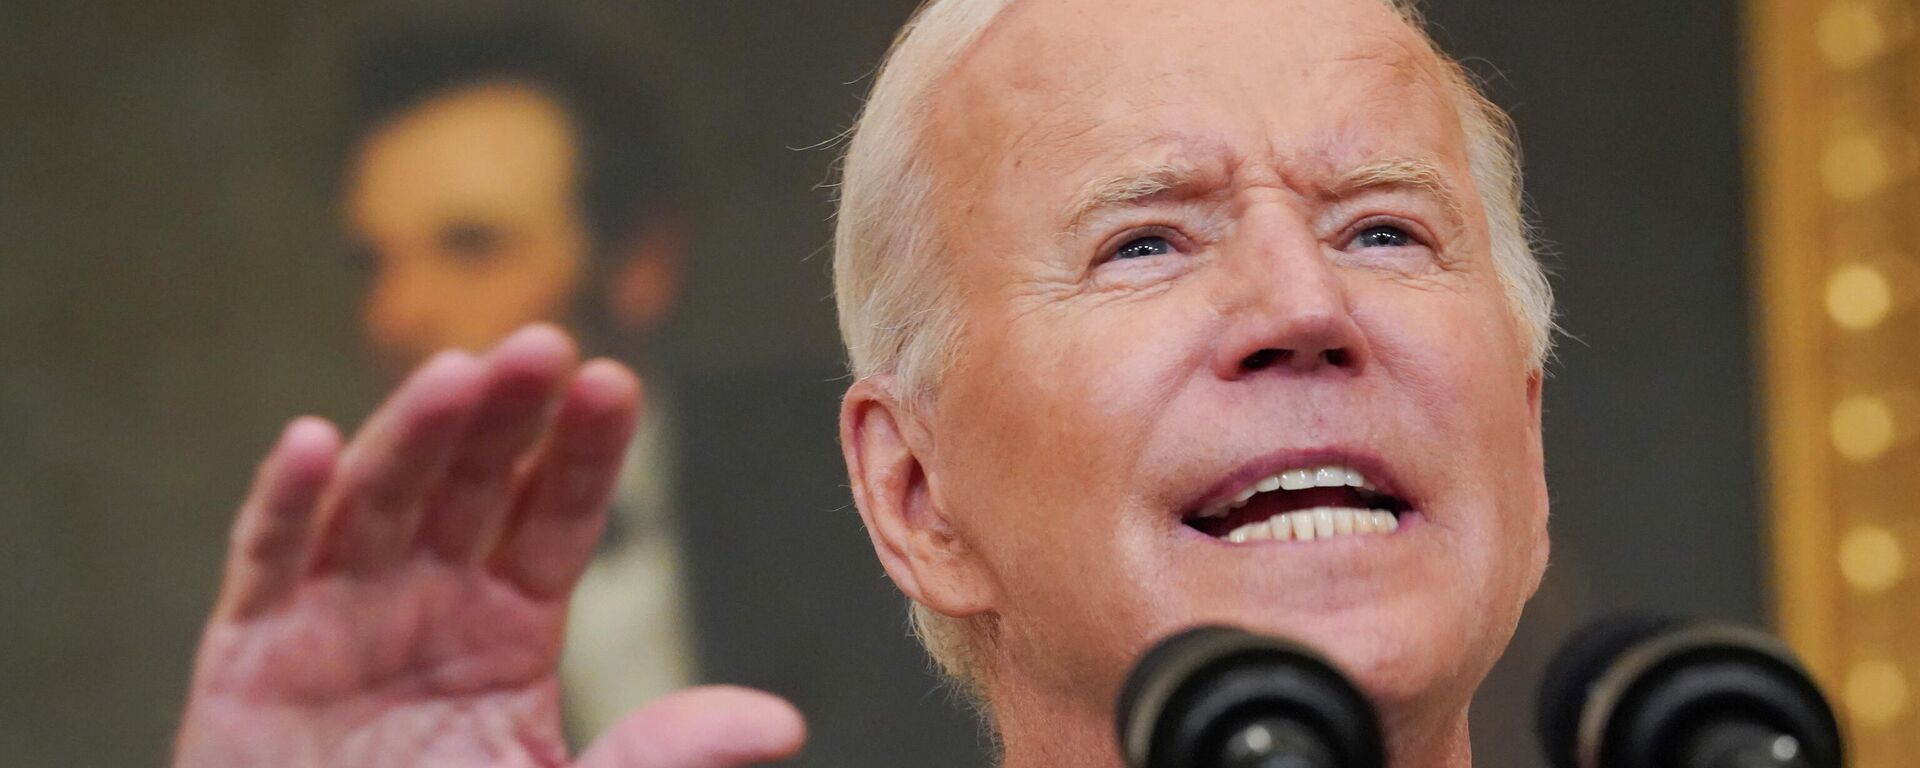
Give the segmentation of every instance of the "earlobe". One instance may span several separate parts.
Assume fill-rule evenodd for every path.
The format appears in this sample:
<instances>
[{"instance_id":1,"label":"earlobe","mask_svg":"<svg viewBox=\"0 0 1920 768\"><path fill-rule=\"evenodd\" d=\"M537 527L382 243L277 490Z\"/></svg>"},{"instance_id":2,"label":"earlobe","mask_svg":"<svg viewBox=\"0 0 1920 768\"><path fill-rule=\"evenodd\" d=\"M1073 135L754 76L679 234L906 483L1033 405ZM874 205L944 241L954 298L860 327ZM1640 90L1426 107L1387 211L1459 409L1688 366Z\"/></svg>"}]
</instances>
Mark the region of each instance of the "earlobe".
<instances>
[{"instance_id":1,"label":"earlobe","mask_svg":"<svg viewBox=\"0 0 1920 768\"><path fill-rule=\"evenodd\" d=\"M892 580L910 598L948 616L968 616L990 610L991 581L971 550L950 523L934 491L937 482L929 468L932 448L924 430L894 394L891 376L877 376L859 380L849 390L843 402L840 421L841 442L854 499L877 554Z\"/></svg>"}]
</instances>

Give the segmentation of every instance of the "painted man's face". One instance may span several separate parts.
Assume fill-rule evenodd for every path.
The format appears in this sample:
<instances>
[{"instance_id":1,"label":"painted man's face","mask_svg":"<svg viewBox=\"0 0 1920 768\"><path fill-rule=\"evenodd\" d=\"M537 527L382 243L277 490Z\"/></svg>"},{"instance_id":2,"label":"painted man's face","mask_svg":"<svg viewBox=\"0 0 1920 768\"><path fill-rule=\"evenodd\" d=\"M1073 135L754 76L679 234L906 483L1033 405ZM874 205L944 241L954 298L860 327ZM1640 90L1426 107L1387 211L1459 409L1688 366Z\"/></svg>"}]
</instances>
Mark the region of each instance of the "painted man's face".
<instances>
[{"instance_id":1,"label":"painted man's face","mask_svg":"<svg viewBox=\"0 0 1920 768\"><path fill-rule=\"evenodd\" d=\"M402 371L440 348L484 349L527 322L568 320L586 271L590 238L576 184L577 149L567 115L561 105L535 88L504 81L453 89L403 112L370 133L354 156L345 202L348 229L372 270L361 321L368 345L391 371Z\"/></svg>"}]
</instances>

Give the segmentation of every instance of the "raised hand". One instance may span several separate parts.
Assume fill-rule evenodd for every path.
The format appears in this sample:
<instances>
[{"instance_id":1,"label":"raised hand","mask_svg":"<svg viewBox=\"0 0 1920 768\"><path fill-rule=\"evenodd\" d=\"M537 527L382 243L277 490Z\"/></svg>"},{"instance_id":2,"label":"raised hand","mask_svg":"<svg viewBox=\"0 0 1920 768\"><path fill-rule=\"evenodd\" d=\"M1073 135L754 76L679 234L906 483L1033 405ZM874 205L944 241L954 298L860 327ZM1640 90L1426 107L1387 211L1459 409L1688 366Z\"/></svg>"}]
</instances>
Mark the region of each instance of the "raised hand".
<instances>
[{"instance_id":1,"label":"raised hand","mask_svg":"<svg viewBox=\"0 0 1920 768\"><path fill-rule=\"evenodd\" d=\"M605 359L578 365L573 345L557 329L525 328L483 357L448 351L421 365L344 447L334 426L313 417L293 420L264 460L234 526L222 592L202 641L175 756L177 766L407 766L424 765L553 766L567 764L556 676L567 602L604 526L607 501L638 415L641 385L627 369ZM791 706L769 695L744 689L704 688L669 696L608 732L577 764L599 768L723 768L785 757L798 750L804 729Z\"/></svg>"}]
</instances>

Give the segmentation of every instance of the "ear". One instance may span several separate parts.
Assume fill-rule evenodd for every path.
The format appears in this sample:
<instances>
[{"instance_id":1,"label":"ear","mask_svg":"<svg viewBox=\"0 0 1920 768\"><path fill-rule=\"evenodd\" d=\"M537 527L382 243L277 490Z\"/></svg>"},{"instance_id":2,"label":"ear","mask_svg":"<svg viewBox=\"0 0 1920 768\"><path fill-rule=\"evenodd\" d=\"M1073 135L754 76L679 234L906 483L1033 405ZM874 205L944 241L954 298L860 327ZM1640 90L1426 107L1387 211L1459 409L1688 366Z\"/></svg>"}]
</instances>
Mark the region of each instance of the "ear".
<instances>
[{"instance_id":1,"label":"ear","mask_svg":"<svg viewBox=\"0 0 1920 768\"><path fill-rule=\"evenodd\" d=\"M617 248L612 272L607 277L607 310L615 328L628 335L643 336L659 328L673 309L681 289L683 265L690 247L690 238L684 217L677 210L659 210L648 214L630 237Z\"/></svg>"},{"instance_id":2,"label":"ear","mask_svg":"<svg viewBox=\"0 0 1920 768\"><path fill-rule=\"evenodd\" d=\"M1545 378L1544 368L1532 368L1529 372L1526 383L1526 395L1529 412L1529 423L1533 426L1535 440L1541 439L1543 411L1543 390Z\"/></svg>"},{"instance_id":3,"label":"ear","mask_svg":"<svg viewBox=\"0 0 1920 768\"><path fill-rule=\"evenodd\" d=\"M880 561L892 580L908 597L944 615L961 619L989 611L995 602L996 586L989 570L959 534L941 504L931 435L896 395L892 376L876 376L857 381L847 392L840 415L840 436L854 499Z\"/></svg>"},{"instance_id":4,"label":"ear","mask_svg":"<svg viewBox=\"0 0 1920 768\"><path fill-rule=\"evenodd\" d=\"M1536 592L1544 576L1550 556L1551 538L1548 533L1547 519L1550 513L1550 496L1545 486L1544 475L1540 480L1541 485L1536 490L1540 500L1539 521L1535 534L1537 538L1533 548L1534 556L1531 565L1531 582L1527 591L1528 596ZM1533 368L1528 375L1526 383L1527 406L1529 410L1528 427L1531 431L1532 449L1537 455L1543 451L1543 391L1545 376L1543 368Z\"/></svg>"}]
</instances>

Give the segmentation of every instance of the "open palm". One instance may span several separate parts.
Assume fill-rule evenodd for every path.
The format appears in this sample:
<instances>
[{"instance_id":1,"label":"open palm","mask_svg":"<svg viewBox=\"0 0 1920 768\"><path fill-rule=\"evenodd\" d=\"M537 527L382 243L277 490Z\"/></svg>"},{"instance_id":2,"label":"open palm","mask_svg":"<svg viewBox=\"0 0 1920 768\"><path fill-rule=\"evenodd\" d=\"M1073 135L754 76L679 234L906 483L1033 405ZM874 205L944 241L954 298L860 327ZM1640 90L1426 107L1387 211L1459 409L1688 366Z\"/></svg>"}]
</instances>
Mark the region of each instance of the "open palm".
<instances>
[{"instance_id":1,"label":"open palm","mask_svg":"<svg viewBox=\"0 0 1920 768\"><path fill-rule=\"evenodd\" d=\"M483 357L444 352L417 370L346 446L332 426L318 419L296 419L263 462L236 522L222 592L202 642L175 757L177 765L566 765L557 674L567 602L604 526L607 500L637 416L640 385L630 372L607 360L578 365L571 343L558 331L540 326L517 334ZM579 764L657 768L741 765L791 754L802 739L798 715L776 698L740 689L708 688L672 696L611 731Z\"/></svg>"}]
</instances>

